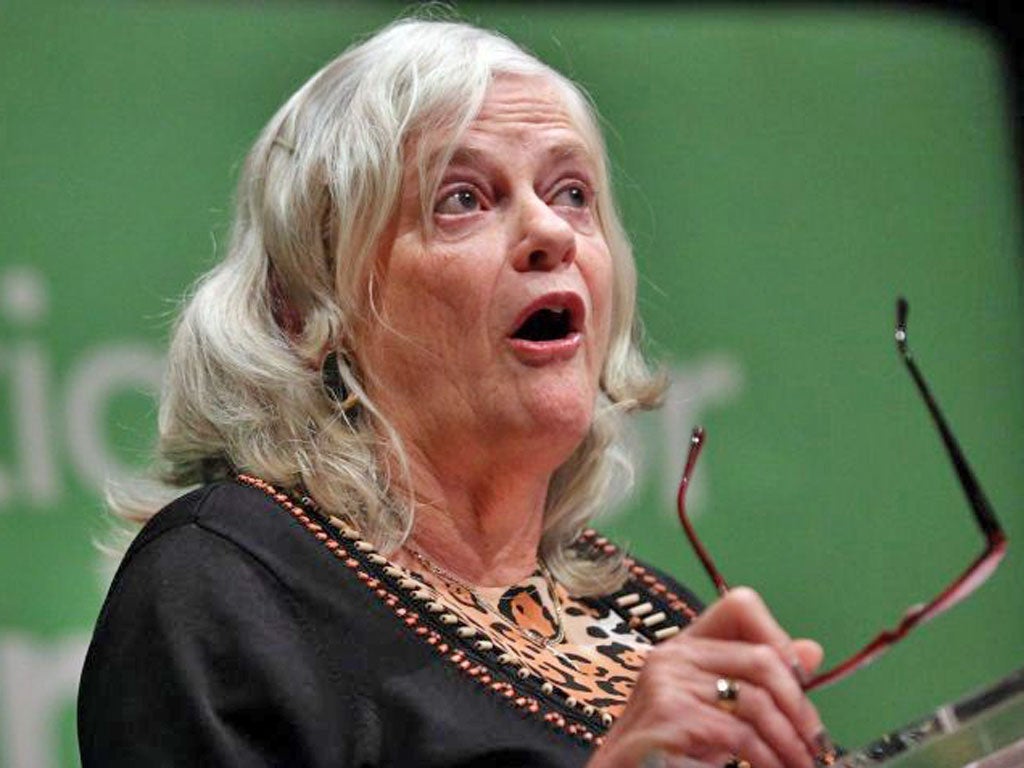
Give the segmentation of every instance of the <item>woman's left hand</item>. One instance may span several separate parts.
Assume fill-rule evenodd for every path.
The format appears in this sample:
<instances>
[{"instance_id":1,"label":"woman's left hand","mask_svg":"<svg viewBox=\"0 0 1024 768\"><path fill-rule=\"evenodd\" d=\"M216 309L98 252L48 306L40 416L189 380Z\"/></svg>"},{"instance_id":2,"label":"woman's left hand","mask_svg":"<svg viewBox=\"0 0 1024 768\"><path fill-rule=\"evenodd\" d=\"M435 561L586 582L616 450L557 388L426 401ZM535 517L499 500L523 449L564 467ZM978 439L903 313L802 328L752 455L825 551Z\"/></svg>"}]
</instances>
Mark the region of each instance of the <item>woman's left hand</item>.
<instances>
[{"instance_id":1,"label":"woman's left hand","mask_svg":"<svg viewBox=\"0 0 1024 768\"><path fill-rule=\"evenodd\" d=\"M735 588L714 604L687 629L648 652L646 663L626 708L587 768L632 768L644 765L648 756L660 754L721 765L738 755L759 768L811 768L823 728L818 713L801 689L799 676L816 668L822 660L822 648L812 641L792 639L778 624L758 594L749 588ZM719 681L736 685L733 700L716 691Z\"/></svg>"}]
</instances>

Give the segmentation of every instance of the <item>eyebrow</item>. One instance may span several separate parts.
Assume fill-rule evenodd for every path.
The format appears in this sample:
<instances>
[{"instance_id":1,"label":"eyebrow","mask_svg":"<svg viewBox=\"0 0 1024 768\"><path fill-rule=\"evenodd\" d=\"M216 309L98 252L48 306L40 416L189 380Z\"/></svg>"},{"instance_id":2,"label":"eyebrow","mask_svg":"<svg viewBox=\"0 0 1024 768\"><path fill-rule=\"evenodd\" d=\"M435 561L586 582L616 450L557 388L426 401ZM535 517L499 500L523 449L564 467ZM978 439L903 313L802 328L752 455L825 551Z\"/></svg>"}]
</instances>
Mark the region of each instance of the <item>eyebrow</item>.
<instances>
[{"instance_id":1,"label":"eyebrow","mask_svg":"<svg viewBox=\"0 0 1024 768\"><path fill-rule=\"evenodd\" d=\"M584 143L575 141L556 145L550 148L549 153L554 161L575 160L583 161L589 164L596 165L594 155Z\"/></svg>"},{"instance_id":2,"label":"eyebrow","mask_svg":"<svg viewBox=\"0 0 1024 768\"><path fill-rule=\"evenodd\" d=\"M481 150L463 146L458 146L452 153L447 164L449 166L458 164L476 166L490 164L490 159L487 153Z\"/></svg>"},{"instance_id":3,"label":"eyebrow","mask_svg":"<svg viewBox=\"0 0 1024 768\"><path fill-rule=\"evenodd\" d=\"M554 163L568 161L583 161L595 172L597 165L592 153L582 141L567 141L552 145L542 150L548 161ZM456 165L485 166L493 164L490 153L473 147L459 146L454 150L447 166Z\"/></svg>"}]
</instances>

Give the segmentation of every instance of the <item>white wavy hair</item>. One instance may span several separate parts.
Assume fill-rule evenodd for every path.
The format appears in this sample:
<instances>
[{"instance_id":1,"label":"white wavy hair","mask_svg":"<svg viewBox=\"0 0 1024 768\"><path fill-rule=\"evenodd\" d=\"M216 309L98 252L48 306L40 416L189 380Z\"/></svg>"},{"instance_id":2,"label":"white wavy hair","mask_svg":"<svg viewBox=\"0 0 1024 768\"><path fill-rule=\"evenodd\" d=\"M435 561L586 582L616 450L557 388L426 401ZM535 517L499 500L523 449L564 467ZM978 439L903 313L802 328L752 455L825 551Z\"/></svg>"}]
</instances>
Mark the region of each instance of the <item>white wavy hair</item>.
<instances>
[{"instance_id":1,"label":"white wavy hair","mask_svg":"<svg viewBox=\"0 0 1024 768\"><path fill-rule=\"evenodd\" d=\"M360 386L363 373L347 362L359 354L338 355L340 378L362 401L357 417L347 415L325 389L321 366L326 350L337 349L372 309L370 296L374 250L397 210L405 163L418 162L425 218L457 138L478 113L491 80L502 75L539 76L553 83L598 165L596 212L613 259L614 282L610 341L594 418L586 437L550 480L540 553L556 577L577 595L613 590L624 574L618 558L580 559L570 546L630 466L623 447L622 418L628 411L656 405L664 389L663 377L650 371L639 350L640 327L635 315L635 267L611 194L606 153L594 110L579 87L499 34L456 22L406 19L394 23L329 62L276 112L249 152L239 183L233 232L226 258L197 282L174 327L159 417L158 484L125 489L111 500L117 514L140 523L152 516L171 493L244 471L286 489L305 488L325 512L346 517L385 553L402 546L413 525L413 506L408 496L408 467L402 440ZM446 137L447 153L429 155L417 136Z\"/></svg>"}]
</instances>

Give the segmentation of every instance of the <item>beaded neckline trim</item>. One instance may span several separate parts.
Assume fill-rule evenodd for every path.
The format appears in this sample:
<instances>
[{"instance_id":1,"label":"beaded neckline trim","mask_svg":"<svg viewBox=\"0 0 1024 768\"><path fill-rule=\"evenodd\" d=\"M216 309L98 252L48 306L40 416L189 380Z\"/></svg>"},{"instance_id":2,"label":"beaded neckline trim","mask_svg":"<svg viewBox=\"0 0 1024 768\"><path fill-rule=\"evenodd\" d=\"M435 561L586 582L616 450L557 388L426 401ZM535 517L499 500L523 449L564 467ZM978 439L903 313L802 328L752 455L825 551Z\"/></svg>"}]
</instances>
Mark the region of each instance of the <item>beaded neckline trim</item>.
<instances>
[{"instance_id":1,"label":"beaded neckline trim","mask_svg":"<svg viewBox=\"0 0 1024 768\"><path fill-rule=\"evenodd\" d=\"M554 729L587 744L601 745L604 732L615 722L612 714L576 701L570 693L533 674L516 654L471 626L460 624L460 618L434 599L435 594L403 569L396 567L344 521L334 517L325 517L307 496L299 500L257 477L241 474L236 477L240 483L261 490L315 538L418 637L466 675L520 711L539 718ZM646 569L629 559L625 560L631 576L625 588L610 597L610 604L633 628L654 642L665 640L698 615L696 611ZM616 546L588 529L579 542L609 555L617 551Z\"/></svg>"},{"instance_id":2,"label":"beaded neckline trim","mask_svg":"<svg viewBox=\"0 0 1024 768\"><path fill-rule=\"evenodd\" d=\"M541 647L555 647L565 639L565 626L562 616L561 603L553 577L542 559L538 561L538 572L543 576L554 613L555 635L548 637L531 628L521 626L504 615L482 595L478 589L466 583L454 574L433 562L418 550L411 547L407 542L405 549L419 564L435 575L449 583L455 585L470 594L478 607L502 620L506 625L510 626L530 642Z\"/></svg>"}]
</instances>

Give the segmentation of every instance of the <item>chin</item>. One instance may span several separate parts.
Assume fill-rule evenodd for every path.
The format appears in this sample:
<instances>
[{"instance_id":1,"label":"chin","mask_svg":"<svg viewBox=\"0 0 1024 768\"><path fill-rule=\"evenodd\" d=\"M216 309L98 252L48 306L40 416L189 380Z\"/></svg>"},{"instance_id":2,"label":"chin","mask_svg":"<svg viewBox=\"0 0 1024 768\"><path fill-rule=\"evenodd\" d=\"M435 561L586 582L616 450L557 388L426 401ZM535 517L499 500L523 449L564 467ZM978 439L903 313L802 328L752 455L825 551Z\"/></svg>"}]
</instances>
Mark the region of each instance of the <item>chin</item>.
<instances>
[{"instance_id":1,"label":"chin","mask_svg":"<svg viewBox=\"0 0 1024 768\"><path fill-rule=\"evenodd\" d=\"M530 420L536 432L551 445L558 445L571 454L588 433L594 416L596 399L596 393L583 393L578 390L571 392L557 391L538 393L538 397L529 404Z\"/></svg>"}]
</instances>

